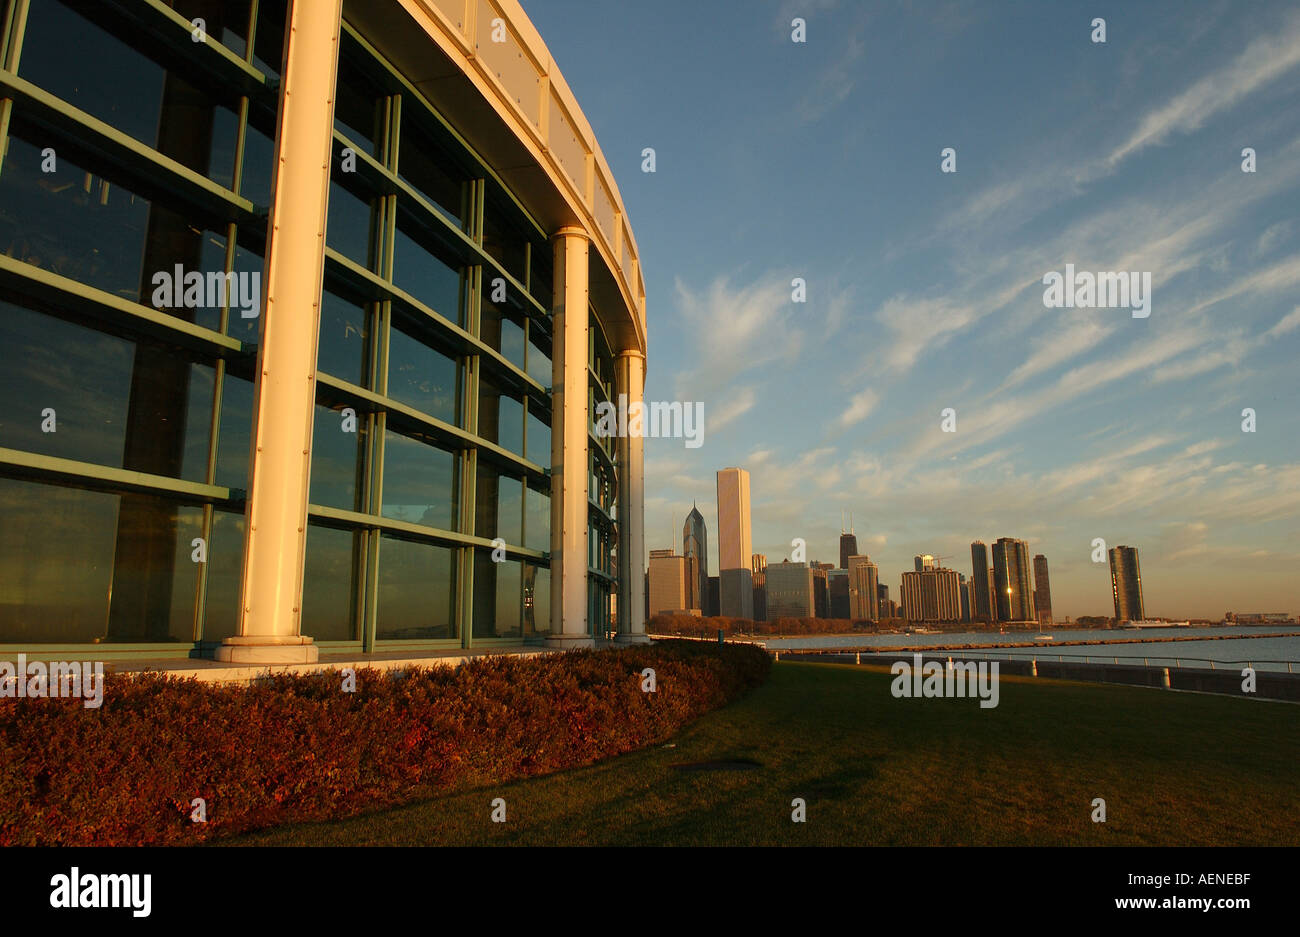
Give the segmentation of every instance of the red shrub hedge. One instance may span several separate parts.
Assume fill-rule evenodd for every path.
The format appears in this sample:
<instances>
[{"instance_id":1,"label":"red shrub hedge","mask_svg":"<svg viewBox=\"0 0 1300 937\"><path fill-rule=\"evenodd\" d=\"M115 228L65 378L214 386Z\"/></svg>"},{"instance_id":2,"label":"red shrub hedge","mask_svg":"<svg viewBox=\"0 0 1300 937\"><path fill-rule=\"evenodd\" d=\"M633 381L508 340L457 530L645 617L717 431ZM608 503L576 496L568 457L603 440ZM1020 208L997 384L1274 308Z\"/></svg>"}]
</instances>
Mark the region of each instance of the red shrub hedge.
<instances>
[{"instance_id":1,"label":"red shrub hedge","mask_svg":"<svg viewBox=\"0 0 1300 937\"><path fill-rule=\"evenodd\" d=\"M0 844L182 844L277 824L338 817L461 789L580 766L662 741L690 721L764 682L770 666L767 654L756 647L661 641L651 646L522 657L498 656L476 659L462 667L358 672L356 693L342 692L339 672L273 677L251 687L215 685L153 675L108 675L102 707L88 710L79 699L0 699ZM207 823L193 823L191 801L199 796L206 800ZM655 669L657 692L641 692L641 670Z\"/></svg>"}]
</instances>

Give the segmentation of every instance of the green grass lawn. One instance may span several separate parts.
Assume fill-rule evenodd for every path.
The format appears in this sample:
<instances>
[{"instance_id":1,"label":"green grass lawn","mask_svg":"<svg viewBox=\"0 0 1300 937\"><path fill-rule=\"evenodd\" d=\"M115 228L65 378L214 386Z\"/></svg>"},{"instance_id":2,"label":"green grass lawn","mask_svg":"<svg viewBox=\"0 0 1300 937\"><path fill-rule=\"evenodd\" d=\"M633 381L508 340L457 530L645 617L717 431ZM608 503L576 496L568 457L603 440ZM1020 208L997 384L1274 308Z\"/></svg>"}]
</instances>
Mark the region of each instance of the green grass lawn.
<instances>
[{"instance_id":1,"label":"green grass lawn","mask_svg":"<svg viewBox=\"0 0 1300 937\"><path fill-rule=\"evenodd\" d=\"M622 844L628 845L947 844L1067 845L1300 844L1300 706L1267 701L1002 676L999 707L981 710L976 699L894 699L888 671L848 665L782 662L775 665L769 682L745 698L690 725L673 743L560 774L488 787L339 821L279 828L222 842L241 845ZM677 763L747 760L761 764L752 770L679 770ZM507 802L507 823L490 822L493 797ZM807 801L807 823L791 822L791 799ZM1106 800L1107 823L1092 823L1092 800Z\"/></svg>"}]
</instances>

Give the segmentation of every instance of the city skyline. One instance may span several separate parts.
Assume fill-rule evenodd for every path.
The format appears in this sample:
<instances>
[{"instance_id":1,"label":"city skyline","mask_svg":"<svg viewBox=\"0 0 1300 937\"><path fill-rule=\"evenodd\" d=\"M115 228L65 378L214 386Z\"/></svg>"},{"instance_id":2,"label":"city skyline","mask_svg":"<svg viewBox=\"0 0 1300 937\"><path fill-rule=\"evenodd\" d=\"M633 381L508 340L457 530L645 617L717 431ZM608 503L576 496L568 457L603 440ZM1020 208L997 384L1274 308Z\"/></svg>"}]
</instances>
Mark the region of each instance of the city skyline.
<instances>
[{"instance_id":1,"label":"city skyline","mask_svg":"<svg viewBox=\"0 0 1300 937\"><path fill-rule=\"evenodd\" d=\"M742 17L716 7L627 9L621 22L657 52L619 49L604 41L604 26L570 1L525 4L543 32L557 35L553 50L611 157L644 254L654 366L647 371L646 399L703 401L707 434L699 450L672 439L646 439L646 511L681 519L695 497L710 527L715 507L703 505L716 466L746 465L753 481L753 549L779 561L799 536L818 557L836 558L840 508L854 510L860 552L871 555L892 583L917 552L957 555L1009 533L1051 559L1054 615L1111 615L1108 568L1092 561L1093 542L1140 544L1148 570L1146 605L1173 618L1213 618L1232 608L1296 608L1294 530L1300 515L1300 411L1286 404L1300 393L1293 362L1300 351L1300 228L1293 211L1300 162L1300 14L1284 2L1195 8L1167 2L1094 10L1071 4L1029 5L1008 16L971 4L953 4L943 18L905 5L821 2L802 12L773 1ZM1080 270L1150 271L1153 292L1147 319L1117 309L1045 308L1042 277L1069 264ZM1092 16L1110 17L1106 44L1088 41ZM807 44L790 43L792 15L807 18ZM940 172L943 148L955 149L957 173ZM656 173L641 172L644 148L655 149ZM1257 153L1257 172L1242 172L1244 147ZM806 284L806 303L792 301L793 279ZM1254 432L1242 432L1247 407L1258 417ZM941 429L944 410L953 409L955 433ZM692 218L691 237L682 237L678 217ZM708 82L718 93L701 97L690 90Z\"/></svg>"}]
</instances>

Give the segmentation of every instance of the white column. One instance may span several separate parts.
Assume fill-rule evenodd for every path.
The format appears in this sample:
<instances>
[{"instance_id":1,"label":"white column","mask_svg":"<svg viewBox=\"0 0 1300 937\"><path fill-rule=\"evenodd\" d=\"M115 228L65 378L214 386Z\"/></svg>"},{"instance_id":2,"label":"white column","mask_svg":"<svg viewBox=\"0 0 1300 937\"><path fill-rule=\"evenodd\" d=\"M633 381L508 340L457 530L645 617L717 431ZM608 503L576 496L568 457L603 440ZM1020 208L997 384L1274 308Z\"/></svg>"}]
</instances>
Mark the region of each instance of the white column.
<instances>
[{"instance_id":1,"label":"white column","mask_svg":"<svg viewBox=\"0 0 1300 937\"><path fill-rule=\"evenodd\" d=\"M642 436L628 434L618 438L618 510L619 540L618 544L620 595L617 641L621 643L650 643L645 631L644 484L644 440ZM644 388L645 354L638 350L624 350L617 355L618 390L626 395L629 414L634 403L643 403Z\"/></svg>"},{"instance_id":2,"label":"white column","mask_svg":"<svg viewBox=\"0 0 1300 937\"><path fill-rule=\"evenodd\" d=\"M553 286L553 396L551 480L551 633L547 642L555 648L594 647L587 620L588 516L588 362L589 346L588 237L580 227L566 226L553 235L554 261Z\"/></svg>"},{"instance_id":3,"label":"white column","mask_svg":"<svg viewBox=\"0 0 1300 937\"><path fill-rule=\"evenodd\" d=\"M300 630L319 312L322 293L324 239L331 156L333 114L342 0L292 0L280 106L272 209L269 220L262 309L265 316L258 356L256 425L247 510L239 634L215 650L217 660L254 663L291 663L316 661L319 651Z\"/></svg>"}]
</instances>

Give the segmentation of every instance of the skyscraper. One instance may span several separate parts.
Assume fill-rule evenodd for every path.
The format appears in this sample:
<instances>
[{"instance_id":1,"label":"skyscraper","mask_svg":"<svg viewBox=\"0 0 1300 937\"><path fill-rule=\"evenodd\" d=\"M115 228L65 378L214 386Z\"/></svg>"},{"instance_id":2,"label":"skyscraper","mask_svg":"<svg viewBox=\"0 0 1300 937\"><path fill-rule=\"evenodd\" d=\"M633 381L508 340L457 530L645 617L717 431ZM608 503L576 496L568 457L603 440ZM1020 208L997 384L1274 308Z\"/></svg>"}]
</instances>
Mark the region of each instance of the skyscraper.
<instances>
[{"instance_id":1,"label":"skyscraper","mask_svg":"<svg viewBox=\"0 0 1300 937\"><path fill-rule=\"evenodd\" d=\"M662 613L686 610L692 607L687 603L689 562L686 557L676 556L671 549L650 551L649 566L649 611L652 616Z\"/></svg>"},{"instance_id":2,"label":"skyscraper","mask_svg":"<svg viewBox=\"0 0 1300 937\"><path fill-rule=\"evenodd\" d=\"M995 606L991 599L989 569L989 560L987 546L981 541L976 541L971 544L972 565L972 620L991 622L995 620L994 612Z\"/></svg>"},{"instance_id":3,"label":"skyscraper","mask_svg":"<svg viewBox=\"0 0 1300 937\"><path fill-rule=\"evenodd\" d=\"M848 561L850 557L858 555L858 546L851 519L848 533L843 530L843 519L839 545L840 569L848 569Z\"/></svg>"},{"instance_id":4,"label":"skyscraper","mask_svg":"<svg viewBox=\"0 0 1300 937\"><path fill-rule=\"evenodd\" d=\"M1036 611L1038 620L1041 625L1053 625L1050 591L1050 585L1047 560L1043 554L1037 554L1033 559Z\"/></svg>"},{"instance_id":5,"label":"skyscraper","mask_svg":"<svg viewBox=\"0 0 1300 937\"><path fill-rule=\"evenodd\" d=\"M766 567L767 609L767 621L775 621L781 618L809 618L815 615L814 572L804 563L785 562Z\"/></svg>"},{"instance_id":6,"label":"skyscraper","mask_svg":"<svg viewBox=\"0 0 1300 937\"><path fill-rule=\"evenodd\" d=\"M688 594L691 603L686 607L706 609L709 576L707 558L707 529L703 518L694 504L686 519L683 529L683 555L695 558L695 575Z\"/></svg>"},{"instance_id":7,"label":"skyscraper","mask_svg":"<svg viewBox=\"0 0 1300 937\"><path fill-rule=\"evenodd\" d=\"M752 556L749 475L745 469L730 467L717 472L717 497L719 550L720 614L725 617L753 619L752 575L751 566Z\"/></svg>"},{"instance_id":8,"label":"skyscraper","mask_svg":"<svg viewBox=\"0 0 1300 937\"><path fill-rule=\"evenodd\" d=\"M717 509L719 529L719 570L749 569L752 555L750 503L750 483L749 474L746 470L732 467L717 471Z\"/></svg>"},{"instance_id":9,"label":"skyscraper","mask_svg":"<svg viewBox=\"0 0 1300 937\"><path fill-rule=\"evenodd\" d=\"M996 604L998 619L1002 621L1035 621L1029 558L1027 542L1013 538L999 538L993 546L993 563Z\"/></svg>"},{"instance_id":10,"label":"skyscraper","mask_svg":"<svg viewBox=\"0 0 1300 937\"><path fill-rule=\"evenodd\" d=\"M880 619L879 574L878 566L865 555L852 555L847 558L848 563L850 598L850 617L855 620L867 620L876 621Z\"/></svg>"},{"instance_id":11,"label":"skyscraper","mask_svg":"<svg viewBox=\"0 0 1300 937\"><path fill-rule=\"evenodd\" d=\"M1137 548L1120 545L1109 550L1109 557L1115 615L1118 623L1145 619L1140 570Z\"/></svg>"}]
</instances>

